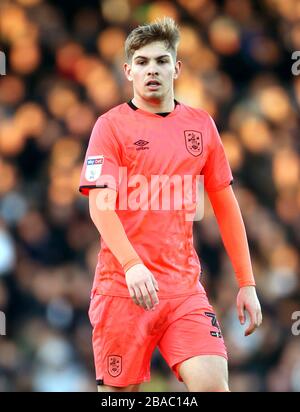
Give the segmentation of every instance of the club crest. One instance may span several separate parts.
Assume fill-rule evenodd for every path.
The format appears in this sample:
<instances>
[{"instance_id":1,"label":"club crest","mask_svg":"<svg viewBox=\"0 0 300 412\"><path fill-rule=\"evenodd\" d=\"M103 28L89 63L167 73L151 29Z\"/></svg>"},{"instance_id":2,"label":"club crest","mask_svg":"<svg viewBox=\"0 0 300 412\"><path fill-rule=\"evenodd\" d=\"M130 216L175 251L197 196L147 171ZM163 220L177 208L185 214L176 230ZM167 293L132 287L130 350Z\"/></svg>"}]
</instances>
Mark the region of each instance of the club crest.
<instances>
[{"instance_id":1,"label":"club crest","mask_svg":"<svg viewBox=\"0 0 300 412\"><path fill-rule=\"evenodd\" d=\"M111 355L109 356L108 357L108 372L112 377L116 377L120 375L122 371L122 357L117 355Z\"/></svg>"},{"instance_id":2,"label":"club crest","mask_svg":"<svg viewBox=\"0 0 300 412\"><path fill-rule=\"evenodd\" d=\"M185 130L184 132L185 138L185 142L188 152L194 156L198 156L202 153L203 149L202 133L198 131L190 130Z\"/></svg>"}]
</instances>

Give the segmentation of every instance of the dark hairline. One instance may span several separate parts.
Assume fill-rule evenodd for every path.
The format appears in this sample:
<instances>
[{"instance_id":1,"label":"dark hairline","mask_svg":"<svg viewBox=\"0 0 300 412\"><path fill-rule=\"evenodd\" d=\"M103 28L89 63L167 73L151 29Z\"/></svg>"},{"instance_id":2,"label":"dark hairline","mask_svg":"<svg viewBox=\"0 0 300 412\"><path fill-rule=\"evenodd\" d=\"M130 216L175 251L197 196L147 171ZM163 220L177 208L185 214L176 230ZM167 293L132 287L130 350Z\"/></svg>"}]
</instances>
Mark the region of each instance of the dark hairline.
<instances>
[{"instance_id":1,"label":"dark hairline","mask_svg":"<svg viewBox=\"0 0 300 412\"><path fill-rule=\"evenodd\" d=\"M177 54L177 50L172 47L167 47L169 46L167 41L163 40L153 40L155 41L150 41L150 42L140 47L133 51L130 56L125 56L126 58L126 62L130 64L132 62L134 53L139 50L146 46L150 45L150 44L158 42L166 44L165 45L166 51L170 53L172 60L176 63ZM169 55L165 55L165 57L170 57Z\"/></svg>"}]
</instances>

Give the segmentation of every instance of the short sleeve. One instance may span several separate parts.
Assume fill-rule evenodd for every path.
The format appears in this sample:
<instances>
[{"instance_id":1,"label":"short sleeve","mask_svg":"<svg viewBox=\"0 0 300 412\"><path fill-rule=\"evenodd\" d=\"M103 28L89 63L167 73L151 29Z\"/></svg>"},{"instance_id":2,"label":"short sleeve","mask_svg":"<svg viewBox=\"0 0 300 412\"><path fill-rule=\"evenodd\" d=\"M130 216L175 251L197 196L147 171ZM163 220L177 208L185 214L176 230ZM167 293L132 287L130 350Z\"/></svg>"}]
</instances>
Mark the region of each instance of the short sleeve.
<instances>
[{"instance_id":1,"label":"short sleeve","mask_svg":"<svg viewBox=\"0 0 300 412\"><path fill-rule=\"evenodd\" d=\"M221 139L216 126L212 118L208 115L207 133L209 141L209 153L205 164L202 170L202 174L204 177L204 186L206 191L217 191L222 189L226 187L232 183L233 178L230 166L227 158L225 152Z\"/></svg>"},{"instance_id":2,"label":"short sleeve","mask_svg":"<svg viewBox=\"0 0 300 412\"><path fill-rule=\"evenodd\" d=\"M80 179L79 191L84 195L88 196L90 188L111 188L118 191L119 179L119 167L121 166L120 155L120 146L113 133L109 124L109 120L103 117L99 117L94 126L91 134L82 169Z\"/></svg>"}]
</instances>

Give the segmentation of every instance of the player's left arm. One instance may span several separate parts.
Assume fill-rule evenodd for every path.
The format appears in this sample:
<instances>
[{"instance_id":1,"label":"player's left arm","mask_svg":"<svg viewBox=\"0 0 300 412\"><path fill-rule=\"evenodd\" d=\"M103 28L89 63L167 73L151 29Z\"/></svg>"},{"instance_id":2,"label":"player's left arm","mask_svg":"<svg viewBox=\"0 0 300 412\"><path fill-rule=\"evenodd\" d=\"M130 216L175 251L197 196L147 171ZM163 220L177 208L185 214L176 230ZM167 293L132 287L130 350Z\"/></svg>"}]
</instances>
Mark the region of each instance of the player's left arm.
<instances>
[{"instance_id":1,"label":"player's left arm","mask_svg":"<svg viewBox=\"0 0 300 412\"><path fill-rule=\"evenodd\" d=\"M237 298L237 306L238 316L241 324L245 324L245 309L250 317L250 323L245 332L245 336L251 335L262 322L262 316L261 307L256 292L256 286L252 268L247 238L245 227L238 202L231 186L225 188L220 190L207 192L217 220L223 242L228 255L232 263L239 287L240 287Z\"/></svg>"}]
</instances>

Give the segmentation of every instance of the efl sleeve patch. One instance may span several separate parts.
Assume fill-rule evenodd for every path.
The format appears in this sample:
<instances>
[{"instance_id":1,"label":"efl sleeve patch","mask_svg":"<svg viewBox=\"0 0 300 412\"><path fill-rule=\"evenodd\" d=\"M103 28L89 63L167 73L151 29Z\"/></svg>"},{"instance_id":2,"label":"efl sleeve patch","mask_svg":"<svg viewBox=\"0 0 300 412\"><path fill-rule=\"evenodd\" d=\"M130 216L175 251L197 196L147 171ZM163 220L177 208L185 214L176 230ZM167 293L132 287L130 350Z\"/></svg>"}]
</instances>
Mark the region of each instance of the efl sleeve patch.
<instances>
[{"instance_id":1,"label":"efl sleeve patch","mask_svg":"<svg viewBox=\"0 0 300 412\"><path fill-rule=\"evenodd\" d=\"M92 182L96 181L100 176L101 175L102 169L104 162L104 157L103 155L100 155L96 156L91 156L87 157L86 164L85 177L87 181Z\"/></svg>"}]
</instances>

